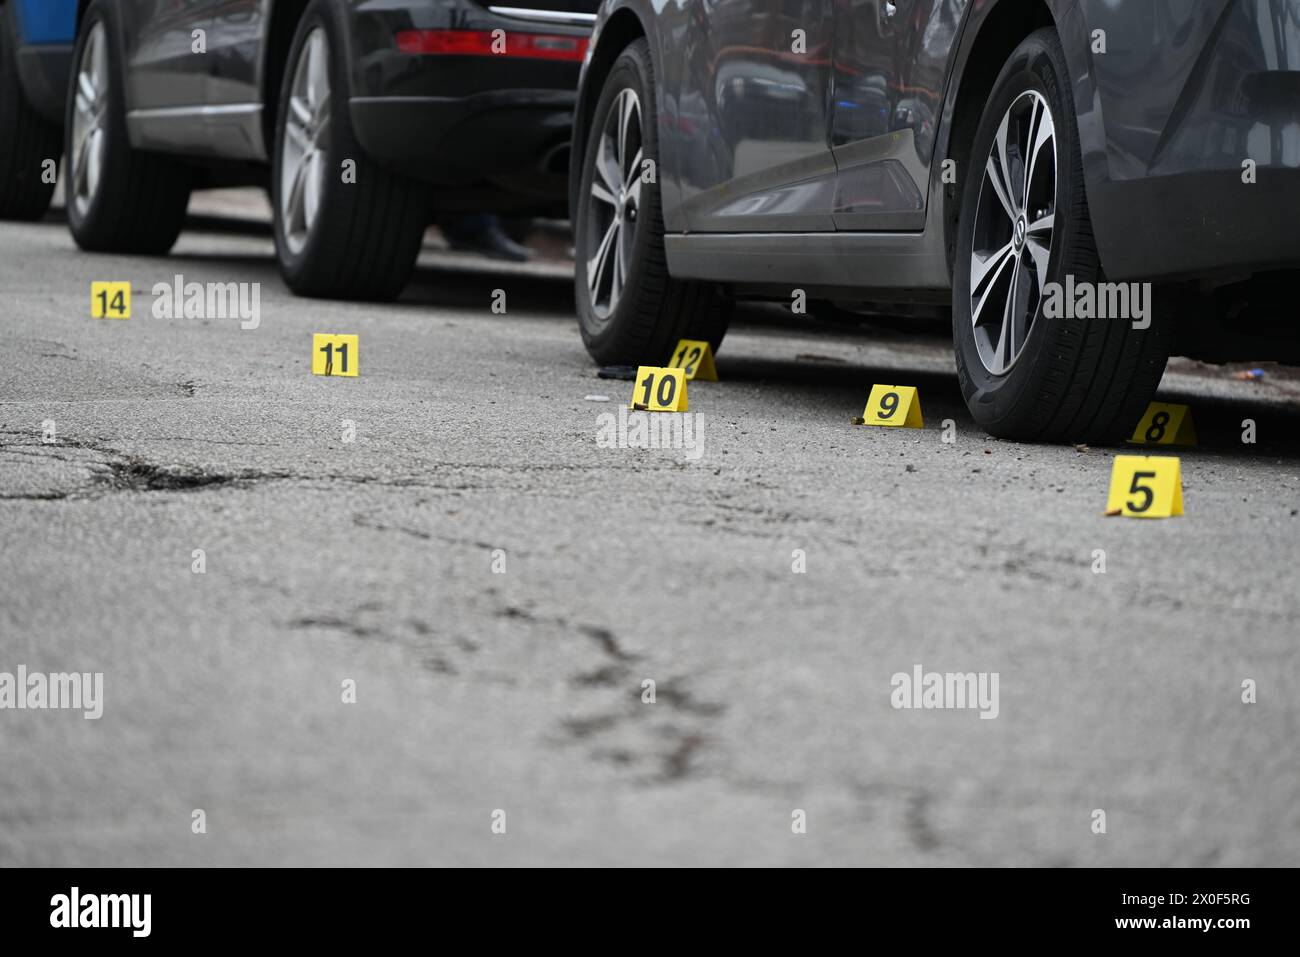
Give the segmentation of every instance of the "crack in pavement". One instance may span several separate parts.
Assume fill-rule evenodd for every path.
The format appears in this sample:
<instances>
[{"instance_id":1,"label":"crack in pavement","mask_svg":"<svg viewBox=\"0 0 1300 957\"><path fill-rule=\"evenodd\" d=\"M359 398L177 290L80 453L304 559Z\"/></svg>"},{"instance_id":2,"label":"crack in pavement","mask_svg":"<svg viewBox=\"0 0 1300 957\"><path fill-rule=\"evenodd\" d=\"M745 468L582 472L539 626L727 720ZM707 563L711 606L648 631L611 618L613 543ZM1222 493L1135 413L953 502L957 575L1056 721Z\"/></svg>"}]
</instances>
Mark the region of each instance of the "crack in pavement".
<instances>
[{"instance_id":1,"label":"crack in pavement","mask_svg":"<svg viewBox=\"0 0 1300 957\"><path fill-rule=\"evenodd\" d=\"M39 491L0 496L0 500L55 501L75 498L92 499L104 491L188 491L221 486L243 487L256 483L287 481L307 484L340 483L402 489L421 489L436 492L455 492L487 489L486 485L429 481L426 473L420 477L398 478L324 472L305 474L284 470L245 469L221 470L213 467L181 464L162 464L91 441L62 437L55 443L42 442L37 432L0 430L0 436L16 436L26 441L16 442L0 441L0 452L10 455L57 461L81 467L92 474L75 490ZM59 454L60 449L74 449L95 454L99 460L78 461ZM419 538L424 532L387 526L384 530L404 531ZM465 466L445 465L452 470Z\"/></svg>"},{"instance_id":2,"label":"crack in pavement","mask_svg":"<svg viewBox=\"0 0 1300 957\"><path fill-rule=\"evenodd\" d=\"M923 853L938 849L940 842L929 823L927 813L933 797L928 792L922 791L913 794L908 799L905 819L906 831L914 846Z\"/></svg>"},{"instance_id":3,"label":"crack in pavement","mask_svg":"<svg viewBox=\"0 0 1300 957\"><path fill-rule=\"evenodd\" d=\"M539 613L533 606L509 603L489 587L486 616L585 640L600 660L568 676L567 683L583 695L617 696L620 705L592 715L564 717L559 724L563 743L585 742L591 758L634 773L642 783L676 782L697 774L706 739L705 726L726 711L722 704L700 700L684 687L685 678L671 675L656 689L656 708L646 712L635 667L644 657L624 647L610 627L573 621L564 615ZM189 492L275 481L314 483L342 482L400 488L447 489L453 486L412 479L383 479L374 476L302 475L287 471L218 468L154 461L107 446L102 440L61 439L48 445L30 433L0 432L0 452L14 460L30 462L36 472L36 487L3 498L36 502L84 498L112 492ZM383 609L363 605L350 611L299 616L283 623L287 629L337 633L355 640L393 644L413 652L421 667L442 679L518 684L515 675L473 664L479 645L465 637L442 634L430 624L416 619L395 626L383 619ZM351 518L356 527L408 536L424 543L441 539L437 532L381 519L373 512L356 512ZM41 463L57 463L64 475L42 475ZM71 482L71 488L42 489L41 482ZM476 547L489 548L491 543L470 541ZM528 467L523 472L551 471Z\"/></svg>"},{"instance_id":4,"label":"crack in pavement","mask_svg":"<svg viewBox=\"0 0 1300 957\"><path fill-rule=\"evenodd\" d=\"M560 719L560 747L582 742L589 747L589 757L636 773L640 783L662 783L680 781L698 771L698 755L707 740L706 725L726 712L724 704L699 698L686 687L687 678L674 674L657 683L655 705L643 704L641 686L634 668L643 656L624 649L611 629L596 625L571 622L566 616L539 614L533 609L503 602L492 587L486 595L494 604L491 616L531 628L555 629L565 636L580 636L588 640L601 657L598 665L569 675L568 686L607 699L614 694L618 706ZM346 613L303 616L284 623L289 629L331 631L356 640L394 644L413 652L422 667L439 677L517 685L518 681L507 673L477 665L467 656L479 653L480 645L462 636L442 634L426 622L413 618L394 626L383 624L382 608L365 605Z\"/></svg>"},{"instance_id":5,"label":"crack in pavement","mask_svg":"<svg viewBox=\"0 0 1300 957\"><path fill-rule=\"evenodd\" d=\"M77 467L90 474L76 489L20 493L1 496L11 500L50 501L95 497L105 491L188 491L216 486L237 485L289 477L289 473L254 470L225 471L179 464L160 464L90 441L64 438L54 443L35 442L13 443L0 441L0 452L37 461L53 461ZM78 459L61 453L69 449L91 453L98 458ZM30 440L30 433L7 431L0 435L17 435Z\"/></svg>"}]
</instances>

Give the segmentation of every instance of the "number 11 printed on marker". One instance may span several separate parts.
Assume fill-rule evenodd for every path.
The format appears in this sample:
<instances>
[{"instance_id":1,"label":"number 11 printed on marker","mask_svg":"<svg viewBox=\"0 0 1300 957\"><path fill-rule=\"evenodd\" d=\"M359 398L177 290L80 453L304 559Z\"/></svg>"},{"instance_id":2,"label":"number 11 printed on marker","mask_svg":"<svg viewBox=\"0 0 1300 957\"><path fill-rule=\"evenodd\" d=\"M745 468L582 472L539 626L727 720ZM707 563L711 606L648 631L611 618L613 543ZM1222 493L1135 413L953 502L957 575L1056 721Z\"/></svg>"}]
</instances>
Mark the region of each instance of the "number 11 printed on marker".
<instances>
[{"instance_id":1,"label":"number 11 printed on marker","mask_svg":"<svg viewBox=\"0 0 1300 957\"><path fill-rule=\"evenodd\" d=\"M347 335L313 334L312 371L313 375L354 377L358 376L358 367L359 335Z\"/></svg>"}]
</instances>

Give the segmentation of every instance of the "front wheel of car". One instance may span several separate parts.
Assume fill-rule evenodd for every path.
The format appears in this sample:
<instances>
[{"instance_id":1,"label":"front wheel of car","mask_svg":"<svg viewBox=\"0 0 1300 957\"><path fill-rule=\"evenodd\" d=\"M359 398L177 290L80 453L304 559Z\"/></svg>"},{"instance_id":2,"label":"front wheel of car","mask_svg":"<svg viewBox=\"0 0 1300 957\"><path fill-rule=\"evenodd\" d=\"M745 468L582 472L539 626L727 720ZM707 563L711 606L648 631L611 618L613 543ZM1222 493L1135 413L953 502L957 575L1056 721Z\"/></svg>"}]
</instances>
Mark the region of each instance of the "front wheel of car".
<instances>
[{"instance_id":1,"label":"front wheel of car","mask_svg":"<svg viewBox=\"0 0 1300 957\"><path fill-rule=\"evenodd\" d=\"M121 52L115 20L116 8L105 0L96 0L88 8L78 31L66 105L67 165L65 172L65 206L70 230L77 244L85 250L122 253L161 254L171 250L182 228L190 193L190 172L183 164L163 155L136 150L130 143L127 128Z\"/></svg>"},{"instance_id":2,"label":"front wheel of car","mask_svg":"<svg viewBox=\"0 0 1300 957\"><path fill-rule=\"evenodd\" d=\"M314 0L301 18L291 48L279 104L272 171L272 189L277 257L285 281L297 295L343 299L384 300L395 298L405 286L414 268L429 213L424 189L410 179L380 167L367 158L354 134L348 111L345 47L335 5L325 0Z\"/></svg>"},{"instance_id":3,"label":"front wheel of car","mask_svg":"<svg viewBox=\"0 0 1300 957\"><path fill-rule=\"evenodd\" d=\"M648 42L638 38L619 55L608 74L591 119L590 134L585 148L575 222L576 304L582 338L591 356L600 364L655 364L667 361L680 338L709 341L716 352L730 319L731 305L712 284L674 280L668 272L664 242L664 226L658 181L658 151L654 78Z\"/></svg>"},{"instance_id":4,"label":"front wheel of car","mask_svg":"<svg viewBox=\"0 0 1300 957\"><path fill-rule=\"evenodd\" d=\"M1116 443L1130 434L1158 385L1169 354L1168 321L1146 301L1147 314L1084 318L1065 299L1067 290L1092 288L1095 296L1105 279L1093 235L1085 194L1080 143L1064 54L1055 32L1046 28L1031 35L1017 47L996 80L976 132L962 195L953 283L953 330L959 381L970 412L980 426L994 435L1015 440Z\"/></svg>"}]
</instances>

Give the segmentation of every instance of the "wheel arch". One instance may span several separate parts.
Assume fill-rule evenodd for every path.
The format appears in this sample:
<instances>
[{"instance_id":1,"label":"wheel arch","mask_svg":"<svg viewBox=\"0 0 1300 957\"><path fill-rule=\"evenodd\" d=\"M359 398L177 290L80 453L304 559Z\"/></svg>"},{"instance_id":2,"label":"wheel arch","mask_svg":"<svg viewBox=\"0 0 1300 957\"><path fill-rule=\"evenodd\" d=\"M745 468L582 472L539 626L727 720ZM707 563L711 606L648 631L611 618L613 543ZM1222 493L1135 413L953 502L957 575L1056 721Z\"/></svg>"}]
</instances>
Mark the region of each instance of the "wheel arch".
<instances>
[{"instance_id":1,"label":"wheel arch","mask_svg":"<svg viewBox=\"0 0 1300 957\"><path fill-rule=\"evenodd\" d=\"M620 53L635 40L649 36L641 15L631 4L622 3L600 20L591 40L591 53L582 68L579 84L579 97L575 107L570 165L569 206L571 219L576 217L578 195L582 174L582 166L592 116L607 76Z\"/></svg>"},{"instance_id":2,"label":"wheel arch","mask_svg":"<svg viewBox=\"0 0 1300 957\"><path fill-rule=\"evenodd\" d=\"M1084 161L1085 189L1104 176L1105 146L1086 29L1078 0L973 0L961 37L944 108L942 134L938 155L956 161L958 184L942 184L940 163L933 172L932 195L940 201L945 246L950 272L954 260L960 204L960 179L970 160L970 151L982 114L982 107L1009 55L1028 35L1047 26L1056 31L1065 50ZM1101 168L1096 161L1098 155L1103 159Z\"/></svg>"},{"instance_id":3,"label":"wheel arch","mask_svg":"<svg viewBox=\"0 0 1300 957\"><path fill-rule=\"evenodd\" d=\"M269 0L269 7L266 40L260 52L261 57L259 82L262 107L262 120L263 142L267 144L268 160L274 142L279 100L291 46L298 23L305 12L310 0Z\"/></svg>"}]
</instances>

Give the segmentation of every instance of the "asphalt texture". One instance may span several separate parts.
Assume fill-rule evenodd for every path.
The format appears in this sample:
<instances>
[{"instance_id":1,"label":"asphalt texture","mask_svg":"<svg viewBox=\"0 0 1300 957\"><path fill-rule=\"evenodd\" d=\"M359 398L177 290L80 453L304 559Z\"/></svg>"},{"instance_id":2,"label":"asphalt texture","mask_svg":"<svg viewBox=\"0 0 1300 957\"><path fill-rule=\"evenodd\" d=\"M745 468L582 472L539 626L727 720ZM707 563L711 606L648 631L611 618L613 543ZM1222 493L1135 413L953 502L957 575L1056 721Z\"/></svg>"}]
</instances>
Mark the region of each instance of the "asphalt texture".
<instances>
[{"instance_id":1,"label":"asphalt texture","mask_svg":"<svg viewBox=\"0 0 1300 957\"><path fill-rule=\"evenodd\" d=\"M742 309L717 361L721 382L689 385L700 451L602 446L600 417L628 404L633 383L599 378L576 333L570 275L562 262L506 266L429 247L402 302L388 306L295 299L279 280L266 225L232 219L210 200L166 259L81 254L56 211L37 225L0 224L0 671L103 673L102 717L74 710L0 709L0 865L450 864L1293 865L1300 863L1297 544L1300 539L1300 382L1271 366L1261 381L1238 381L1232 368L1174 362L1160 399L1190 404L1201 444L1180 455L1186 515L1162 522L1104 516L1114 449L1022 445L986 438L965 413L943 331L885 320L860 329L824 325L768 305ZM219 318L153 318L151 287L180 273L189 282L260 282L260 325ZM999 675L997 711L894 708L892 675L934 671ZM924 430L853 427L873 382L918 386ZM310 375L312 333L359 335L359 377ZM134 315L124 322L89 318L91 281L130 280ZM1257 443L1242 443L1243 419L1255 420Z\"/></svg>"}]
</instances>

